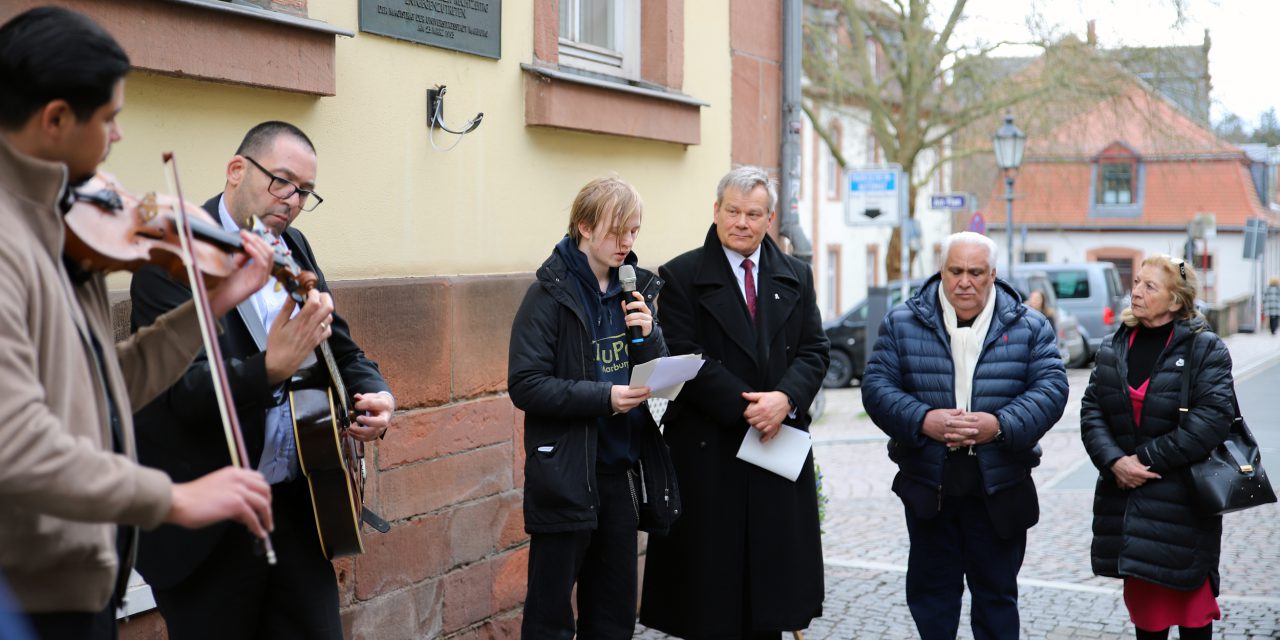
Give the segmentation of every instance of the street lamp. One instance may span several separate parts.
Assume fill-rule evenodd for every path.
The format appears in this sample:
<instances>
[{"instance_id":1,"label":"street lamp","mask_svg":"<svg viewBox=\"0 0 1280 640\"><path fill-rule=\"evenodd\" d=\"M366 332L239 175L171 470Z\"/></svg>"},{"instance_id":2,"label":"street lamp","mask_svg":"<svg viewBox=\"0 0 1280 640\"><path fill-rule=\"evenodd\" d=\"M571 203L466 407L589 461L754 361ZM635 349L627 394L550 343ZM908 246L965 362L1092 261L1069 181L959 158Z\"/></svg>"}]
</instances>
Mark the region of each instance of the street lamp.
<instances>
[{"instance_id":1,"label":"street lamp","mask_svg":"<svg viewBox=\"0 0 1280 640\"><path fill-rule=\"evenodd\" d=\"M1013 117L1011 111L1006 113L1004 123L992 137L997 166L1003 171L1006 185L1007 219L1006 229L1008 250L1006 280L1013 277L1014 254L1013 195L1013 186L1016 174L1022 162L1026 138L1025 134L1013 124Z\"/></svg>"}]
</instances>

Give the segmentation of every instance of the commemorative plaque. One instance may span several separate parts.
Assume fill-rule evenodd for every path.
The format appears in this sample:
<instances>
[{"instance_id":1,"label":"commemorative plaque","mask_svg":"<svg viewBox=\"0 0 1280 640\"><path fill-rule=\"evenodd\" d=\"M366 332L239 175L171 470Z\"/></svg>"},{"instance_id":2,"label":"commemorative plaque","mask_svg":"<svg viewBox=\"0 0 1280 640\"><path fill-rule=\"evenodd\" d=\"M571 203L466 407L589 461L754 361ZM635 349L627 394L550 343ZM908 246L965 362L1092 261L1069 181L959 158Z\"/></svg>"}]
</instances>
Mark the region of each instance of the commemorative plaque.
<instances>
[{"instance_id":1,"label":"commemorative plaque","mask_svg":"<svg viewBox=\"0 0 1280 640\"><path fill-rule=\"evenodd\" d=\"M501 0L359 0L359 27L361 31L496 59L500 58L501 46Z\"/></svg>"}]
</instances>

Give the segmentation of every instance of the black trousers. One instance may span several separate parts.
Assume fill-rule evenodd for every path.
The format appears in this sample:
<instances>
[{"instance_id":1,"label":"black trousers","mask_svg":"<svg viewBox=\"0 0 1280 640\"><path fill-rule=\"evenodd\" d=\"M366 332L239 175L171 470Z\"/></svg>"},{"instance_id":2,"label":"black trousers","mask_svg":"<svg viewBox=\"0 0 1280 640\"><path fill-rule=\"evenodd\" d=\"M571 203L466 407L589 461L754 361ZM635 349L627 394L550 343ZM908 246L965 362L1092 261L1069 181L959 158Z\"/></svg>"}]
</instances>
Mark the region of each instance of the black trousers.
<instances>
[{"instance_id":1,"label":"black trousers","mask_svg":"<svg viewBox=\"0 0 1280 640\"><path fill-rule=\"evenodd\" d=\"M275 527L271 537L279 562L273 568L256 549L255 539L241 524L234 525L200 566L183 582L171 589L153 590L156 602L166 623L170 640L208 639L256 639L343 640L339 611L336 577L331 562L324 557L319 542L306 481L300 480L272 486Z\"/></svg>"},{"instance_id":2,"label":"black trousers","mask_svg":"<svg viewBox=\"0 0 1280 640\"><path fill-rule=\"evenodd\" d=\"M597 529L556 533L535 533L531 535L527 590L521 634L523 640L569 640L576 636L571 596L576 580L578 613L576 633L579 640L628 639L634 635L637 597L637 537L638 517L628 474L605 474L597 473L596 486L600 500Z\"/></svg>"},{"instance_id":3,"label":"black trousers","mask_svg":"<svg viewBox=\"0 0 1280 640\"><path fill-rule=\"evenodd\" d=\"M109 604L104 610L97 613L77 612L58 612L30 614L28 620L38 640L116 640L118 636L115 607Z\"/></svg>"},{"instance_id":4,"label":"black trousers","mask_svg":"<svg viewBox=\"0 0 1280 640\"><path fill-rule=\"evenodd\" d=\"M929 520L919 520L906 508L906 519L910 542L906 589L908 605L922 640L955 640L958 631L962 597L966 581L971 594L971 627L975 640L1001 640L1019 637L1020 622L1017 606L1018 590L1016 580L1025 552L1027 534L1023 531L1011 538L1001 538L995 533L983 496L945 496L940 512Z\"/></svg>"},{"instance_id":5,"label":"black trousers","mask_svg":"<svg viewBox=\"0 0 1280 640\"><path fill-rule=\"evenodd\" d=\"M1277 329L1280 328L1280 315L1269 315L1269 324L1270 332L1273 336L1277 333Z\"/></svg>"}]
</instances>

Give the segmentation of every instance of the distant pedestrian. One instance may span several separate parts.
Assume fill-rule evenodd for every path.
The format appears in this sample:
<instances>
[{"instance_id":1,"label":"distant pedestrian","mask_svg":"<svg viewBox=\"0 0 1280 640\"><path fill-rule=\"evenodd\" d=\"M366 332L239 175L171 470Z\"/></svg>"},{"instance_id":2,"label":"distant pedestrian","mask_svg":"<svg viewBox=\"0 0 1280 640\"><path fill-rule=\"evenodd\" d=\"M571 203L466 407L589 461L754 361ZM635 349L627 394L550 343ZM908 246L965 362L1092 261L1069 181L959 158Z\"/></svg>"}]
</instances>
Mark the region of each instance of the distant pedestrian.
<instances>
[{"instance_id":1,"label":"distant pedestrian","mask_svg":"<svg viewBox=\"0 0 1280 640\"><path fill-rule=\"evenodd\" d=\"M1212 634L1212 621L1222 617L1215 598L1219 590L1218 570L1222 517L1201 515L1194 510L1187 465L1204 458L1226 438L1233 417L1231 359L1223 342L1212 331L1195 307L1197 275L1184 260L1157 255L1144 260L1133 282L1131 307L1121 312L1122 327L1102 345L1081 406L1081 438L1099 474L1095 490L1091 559L1094 574L1124 579L1124 599L1139 640L1168 638L1168 628L1178 625L1181 640L1208 639ZM1196 364L1189 395L1189 413L1180 417L1180 394L1184 368L1193 360Z\"/></svg>"},{"instance_id":2,"label":"distant pedestrian","mask_svg":"<svg viewBox=\"0 0 1280 640\"><path fill-rule=\"evenodd\" d=\"M951 235L943 242L944 267L926 282L916 296L892 309L883 321L862 382L864 406L876 425L890 437L889 456L900 468L891 486L904 503L910 546L906 587L908 605L922 640L956 639L966 580L972 596L971 629L976 640L1017 638L1020 634L1016 579L1024 557L1028 529L1037 522L1040 508L1030 470L1040 462L1039 441L1061 417L1067 400L1068 384L1055 333L1043 315L1029 311L1009 284L996 278L996 245L988 238L970 231Z\"/></svg>"},{"instance_id":3,"label":"distant pedestrian","mask_svg":"<svg viewBox=\"0 0 1280 640\"><path fill-rule=\"evenodd\" d=\"M1051 328L1054 328L1056 334L1056 320L1054 310L1051 306L1046 304L1046 300L1044 294L1041 290L1037 289L1030 292L1025 301L1026 306L1039 312L1049 321Z\"/></svg>"},{"instance_id":4,"label":"distant pedestrian","mask_svg":"<svg viewBox=\"0 0 1280 640\"><path fill-rule=\"evenodd\" d=\"M1280 327L1280 277L1272 277L1264 293L1263 300L1263 313L1268 316L1269 320L1270 334L1275 335Z\"/></svg>"}]
</instances>

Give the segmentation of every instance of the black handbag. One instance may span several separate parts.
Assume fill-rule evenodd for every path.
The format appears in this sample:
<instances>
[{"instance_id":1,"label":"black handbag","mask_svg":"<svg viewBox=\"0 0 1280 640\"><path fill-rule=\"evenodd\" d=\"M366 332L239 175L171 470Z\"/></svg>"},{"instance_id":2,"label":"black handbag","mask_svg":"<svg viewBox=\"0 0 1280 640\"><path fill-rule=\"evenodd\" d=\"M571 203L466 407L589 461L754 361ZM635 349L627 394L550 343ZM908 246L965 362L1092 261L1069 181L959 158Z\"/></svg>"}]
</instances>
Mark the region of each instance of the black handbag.
<instances>
[{"instance_id":1,"label":"black handbag","mask_svg":"<svg viewBox=\"0 0 1280 640\"><path fill-rule=\"evenodd\" d=\"M1227 438L1211 451L1207 459L1191 464L1189 468L1193 486L1193 498L1198 511L1207 515L1220 515L1277 502L1277 497L1262 466L1260 450L1256 440L1241 415L1233 383L1232 398L1234 417ZM1187 365L1184 370L1180 394L1180 415L1183 420L1188 413L1191 375L1197 370L1195 354L1195 340L1193 340Z\"/></svg>"}]
</instances>

